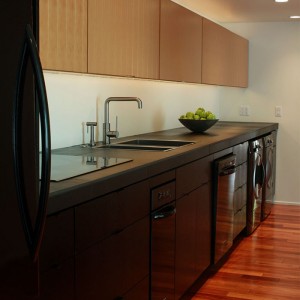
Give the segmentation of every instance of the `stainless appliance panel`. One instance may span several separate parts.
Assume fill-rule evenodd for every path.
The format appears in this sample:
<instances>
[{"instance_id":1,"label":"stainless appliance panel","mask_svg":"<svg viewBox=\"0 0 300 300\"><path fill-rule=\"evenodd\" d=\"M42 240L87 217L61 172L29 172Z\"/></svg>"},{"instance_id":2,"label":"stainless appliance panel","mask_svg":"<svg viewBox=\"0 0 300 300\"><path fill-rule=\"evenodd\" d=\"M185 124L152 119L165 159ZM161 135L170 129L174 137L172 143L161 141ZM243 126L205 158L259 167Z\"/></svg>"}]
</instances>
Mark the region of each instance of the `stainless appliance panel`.
<instances>
[{"instance_id":1,"label":"stainless appliance panel","mask_svg":"<svg viewBox=\"0 0 300 300\"><path fill-rule=\"evenodd\" d=\"M248 170L248 187L247 210L247 223L246 230L247 235L249 235L260 225L261 217L261 208L263 188L265 177L265 171L263 163L263 139L258 139L253 141L249 141L249 147Z\"/></svg>"},{"instance_id":2,"label":"stainless appliance panel","mask_svg":"<svg viewBox=\"0 0 300 300\"><path fill-rule=\"evenodd\" d=\"M175 296L175 223L176 219L175 218L176 214L175 201L173 201L152 212L151 217L151 300L174 300Z\"/></svg>"},{"instance_id":3,"label":"stainless appliance panel","mask_svg":"<svg viewBox=\"0 0 300 300\"><path fill-rule=\"evenodd\" d=\"M233 243L233 229L234 213L233 204L235 188L236 164L236 155L232 155L216 160L214 163L215 171L214 169L216 180L214 194L214 223L213 254L213 263L217 263L231 247Z\"/></svg>"},{"instance_id":4,"label":"stainless appliance panel","mask_svg":"<svg viewBox=\"0 0 300 300\"><path fill-rule=\"evenodd\" d=\"M151 218L151 251L150 274L151 272L150 281L150 292L151 294L150 299L155 300L174 300L175 296L175 237L176 239L175 230L176 215L175 192L175 182L173 181L152 189L151 194L151 205L152 209Z\"/></svg>"},{"instance_id":5,"label":"stainless appliance panel","mask_svg":"<svg viewBox=\"0 0 300 300\"><path fill-rule=\"evenodd\" d=\"M262 208L261 219L262 221L267 218L271 211L274 199L275 191L275 187L276 165L276 130L271 133L263 138L264 146L264 153L263 162L265 170L265 178L263 190L262 201Z\"/></svg>"},{"instance_id":6,"label":"stainless appliance panel","mask_svg":"<svg viewBox=\"0 0 300 300\"><path fill-rule=\"evenodd\" d=\"M42 228L36 229L36 220L39 209L37 205L39 188L38 167L38 147L39 143L37 122L38 116L38 108L36 104L35 90L36 88L34 72L29 52L29 46L27 42L25 51L25 41L26 27L31 26L36 33L38 25L33 22L36 18L36 1L26 0L22 1L13 0L0 2L0 21L2 26L1 43L0 80L2 84L0 90L1 107L0 112L0 126L2 142L2 155L0 159L0 179L1 183L0 190L0 233L2 240L0 251L0 299L36 299L38 292L38 244L42 235ZM17 80L20 76L20 62L23 54L24 69L22 74L21 91L19 95L21 116L19 120L19 157L22 161L20 173L16 174L14 167L15 159L14 144L15 130L13 129L15 118ZM18 189L16 175L21 179L23 190ZM21 192L26 201L20 205L19 196ZM26 227L23 221L26 213ZM38 238L35 233L41 233ZM34 238L31 237L34 232Z\"/></svg>"}]
</instances>

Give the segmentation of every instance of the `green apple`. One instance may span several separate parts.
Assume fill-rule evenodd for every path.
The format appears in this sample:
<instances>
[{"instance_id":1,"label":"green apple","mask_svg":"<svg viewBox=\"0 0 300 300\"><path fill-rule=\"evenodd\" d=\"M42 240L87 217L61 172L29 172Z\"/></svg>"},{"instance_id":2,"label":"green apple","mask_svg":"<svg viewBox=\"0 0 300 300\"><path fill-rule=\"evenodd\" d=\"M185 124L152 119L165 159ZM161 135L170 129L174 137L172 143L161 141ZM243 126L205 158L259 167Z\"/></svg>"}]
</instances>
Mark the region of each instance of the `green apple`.
<instances>
[{"instance_id":1,"label":"green apple","mask_svg":"<svg viewBox=\"0 0 300 300\"><path fill-rule=\"evenodd\" d=\"M206 113L204 109L198 109L195 114L199 116L201 118L206 117Z\"/></svg>"},{"instance_id":2,"label":"green apple","mask_svg":"<svg viewBox=\"0 0 300 300\"><path fill-rule=\"evenodd\" d=\"M213 113L210 111L206 111L206 118L211 114Z\"/></svg>"},{"instance_id":3,"label":"green apple","mask_svg":"<svg viewBox=\"0 0 300 300\"><path fill-rule=\"evenodd\" d=\"M211 113L207 116L207 120L212 120L216 119L216 116L212 113Z\"/></svg>"},{"instance_id":4,"label":"green apple","mask_svg":"<svg viewBox=\"0 0 300 300\"><path fill-rule=\"evenodd\" d=\"M194 113L192 112L187 112L186 114L186 118L189 119L194 119Z\"/></svg>"}]
</instances>

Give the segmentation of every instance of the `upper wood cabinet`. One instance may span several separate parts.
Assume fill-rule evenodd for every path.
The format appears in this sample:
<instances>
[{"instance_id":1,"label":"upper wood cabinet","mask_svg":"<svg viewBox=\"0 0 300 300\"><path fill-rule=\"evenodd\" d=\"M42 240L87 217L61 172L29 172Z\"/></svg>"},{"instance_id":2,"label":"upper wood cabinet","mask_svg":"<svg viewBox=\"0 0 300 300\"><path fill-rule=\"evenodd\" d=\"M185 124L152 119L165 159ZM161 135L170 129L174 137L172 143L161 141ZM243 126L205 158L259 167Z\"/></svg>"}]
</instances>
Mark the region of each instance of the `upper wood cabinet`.
<instances>
[{"instance_id":1,"label":"upper wood cabinet","mask_svg":"<svg viewBox=\"0 0 300 300\"><path fill-rule=\"evenodd\" d=\"M88 4L88 72L92 73L134 77L158 79L159 65L159 16L160 0L89 0Z\"/></svg>"},{"instance_id":2,"label":"upper wood cabinet","mask_svg":"<svg viewBox=\"0 0 300 300\"><path fill-rule=\"evenodd\" d=\"M87 72L87 0L39 0L40 18L39 26L40 34L40 53L43 69L70 71L73 72Z\"/></svg>"},{"instance_id":3,"label":"upper wood cabinet","mask_svg":"<svg viewBox=\"0 0 300 300\"><path fill-rule=\"evenodd\" d=\"M160 40L160 79L167 80L201 83L202 44L202 17L195 13L169 0L161 0L161 7Z\"/></svg>"},{"instance_id":4,"label":"upper wood cabinet","mask_svg":"<svg viewBox=\"0 0 300 300\"><path fill-rule=\"evenodd\" d=\"M169 0L40 0L40 53L43 69L98 74L177 81L241 87L248 87L248 41L224 28Z\"/></svg>"},{"instance_id":5,"label":"upper wood cabinet","mask_svg":"<svg viewBox=\"0 0 300 300\"><path fill-rule=\"evenodd\" d=\"M248 40L245 39L239 36L211 21L203 18L203 43L202 66L202 83L229 86L244 87L248 87Z\"/></svg>"}]
</instances>

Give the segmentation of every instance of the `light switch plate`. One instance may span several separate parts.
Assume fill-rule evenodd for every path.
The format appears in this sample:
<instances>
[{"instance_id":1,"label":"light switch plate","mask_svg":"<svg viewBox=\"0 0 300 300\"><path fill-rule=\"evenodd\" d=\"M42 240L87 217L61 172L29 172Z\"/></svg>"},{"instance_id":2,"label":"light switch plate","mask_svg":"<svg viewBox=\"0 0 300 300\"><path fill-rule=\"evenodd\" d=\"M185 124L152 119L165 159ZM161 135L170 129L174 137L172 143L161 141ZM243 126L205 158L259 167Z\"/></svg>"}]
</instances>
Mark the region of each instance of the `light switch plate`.
<instances>
[{"instance_id":1,"label":"light switch plate","mask_svg":"<svg viewBox=\"0 0 300 300\"><path fill-rule=\"evenodd\" d=\"M275 106L275 117L282 117L282 106Z\"/></svg>"}]
</instances>

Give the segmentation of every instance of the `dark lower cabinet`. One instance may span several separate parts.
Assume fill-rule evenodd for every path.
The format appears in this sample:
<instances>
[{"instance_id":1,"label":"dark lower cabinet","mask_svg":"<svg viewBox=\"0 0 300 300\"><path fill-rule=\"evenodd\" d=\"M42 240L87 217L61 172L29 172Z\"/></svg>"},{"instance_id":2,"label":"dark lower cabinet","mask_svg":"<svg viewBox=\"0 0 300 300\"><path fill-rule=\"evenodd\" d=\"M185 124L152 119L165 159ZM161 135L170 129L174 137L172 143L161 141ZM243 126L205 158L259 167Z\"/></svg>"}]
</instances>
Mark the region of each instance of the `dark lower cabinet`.
<instances>
[{"instance_id":1,"label":"dark lower cabinet","mask_svg":"<svg viewBox=\"0 0 300 300\"><path fill-rule=\"evenodd\" d=\"M136 300L149 298L149 281L143 283L143 288L139 288L138 284L149 275L149 217L147 216L124 229L124 230L111 236L92 246L76 256L75 260L76 272L76 300L88 299L90 300L97 299L105 300L126 299ZM133 296L129 298L131 292Z\"/></svg>"},{"instance_id":2,"label":"dark lower cabinet","mask_svg":"<svg viewBox=\"0 0 300 300\"><path fill-rule=\"evenodd\" d=\"M211 204L211 182L208 182L199 188L199 196L196 209L197 210L196 233L196 270L199 276L207 269L210 264L211 256L211 209L212 211Z\"/></svg>"},{"instance_id":3,"label":"dark lower cabinet","mask_svg":"<svg viewBox=\"0 0 300 300\"><path fill-rule=\"evenodd\" d=\"M71 300L75 298L74 273L74 210L72 209L48 217L46 224L43 242L42 243L39 261L40 265L40 299L47 300Z\"/></svg>"},{"instance_id":4,"label":"dark lower cabinet","mask_svg":"<svg viewBox=\"0 0 300 300\"><path fill-rule=\"evenodd\" d=\"M120 300L140 300L145 299L145 300L149 299L149 276L146 277L134 287L130 290L122 297L121 296ZM117 297L116 299L113 300L117 300Z\"/></svg>"},{"instance_id":5,"label":"dark lower cabinet","mask_svg":"<svg viewBox=\"0 0 300 300\"><path fill-rule=\"evenodd\" d=\"M69 259L71 260L66 261L60 265L54 266L46 272L42 272L40 278L40 299L45 300L71 300L75 299L74 280L74 259Z\"/></svg>"},{"instance_id":6,"label":"dark lower cabinet","mask_svg":"<svg viewBox=\"0 0 300 300\"><path fill-rule=\"evenodd\" d=\"M247 175L248 169L247 171L248 162L247 164L248 152L248 142L244 142L233 147L233 153L236 154L236 159L237 165L236 170L235 185L235 189L233 203L234 216L233 225L233 238L235 238L243 231L246 226L246 213L247 191Z\"/></svg>"},{"instance_id":7,"label":"dark lower cabinet","mask_svg":"<svg viewBox=\"0 0 300 300\"><path fill-rule=\"evenodd\" d=\"M211 240L211 192L210 183L206 183L200 187L181 198L176 201L176 243L175 266L175 299L179 299L192 285L210 264Z\"/></svg>"},{"instance_id":8,"label":"dark lower cabinet","mask_svg":"<svg viewBox=\"0 0 300 300\"><path fill-rule=\"evenodd\" d=\"M235 190L234 197L234 201L233 205L234 209L233 233L233 238L236 238L246 226L246 212L247 192L247 185L245 184Z\"/></svg>"}]
</instances>

